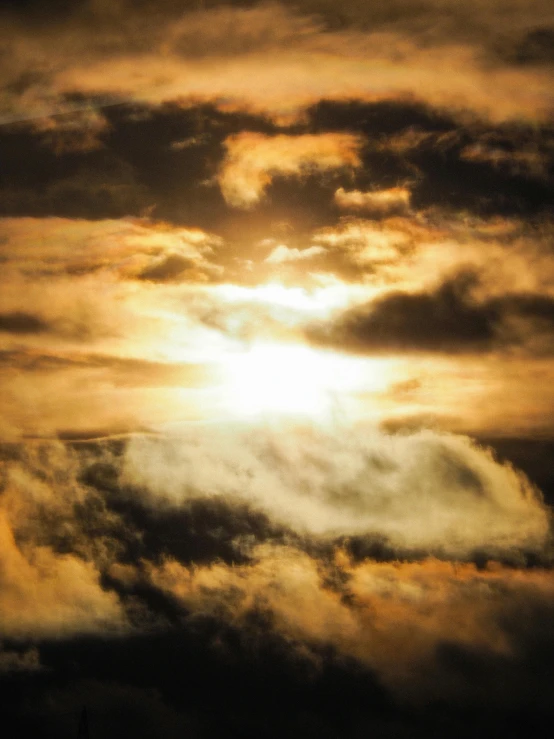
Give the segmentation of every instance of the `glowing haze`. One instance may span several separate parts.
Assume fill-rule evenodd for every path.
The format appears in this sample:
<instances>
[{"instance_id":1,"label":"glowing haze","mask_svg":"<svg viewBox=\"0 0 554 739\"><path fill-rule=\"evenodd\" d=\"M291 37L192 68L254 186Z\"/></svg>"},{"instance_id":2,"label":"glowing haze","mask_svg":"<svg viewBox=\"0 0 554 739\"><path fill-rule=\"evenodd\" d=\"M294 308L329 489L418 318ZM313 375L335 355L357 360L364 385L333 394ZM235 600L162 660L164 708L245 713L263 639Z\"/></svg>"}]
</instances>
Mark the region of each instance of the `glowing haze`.
<instances>
[{"instance_id":1,"label":"glowing haze","mask_svg":"<svg viewBox=\"0 0 554 739\"><path fill-rule=\"evenodd\" d=\"M319 737L542 736L552 724L554 427L554 133L553 120L554 12L548 0L377 2L302 0L298 2L32 0L0 9L0 704L20 736L74 736L83 705L88 706L93 737Z\"/></svg>"}]
</instances>

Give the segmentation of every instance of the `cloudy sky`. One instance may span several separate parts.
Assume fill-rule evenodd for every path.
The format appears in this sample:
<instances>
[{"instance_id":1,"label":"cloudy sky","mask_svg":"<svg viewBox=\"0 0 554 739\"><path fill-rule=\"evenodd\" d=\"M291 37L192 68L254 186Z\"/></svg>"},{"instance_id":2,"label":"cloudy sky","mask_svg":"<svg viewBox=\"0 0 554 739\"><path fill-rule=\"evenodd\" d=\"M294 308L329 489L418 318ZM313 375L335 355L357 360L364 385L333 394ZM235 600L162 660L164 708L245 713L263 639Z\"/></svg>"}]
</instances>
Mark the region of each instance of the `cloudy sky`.
<instances>
[{"instance_id":1,"label":"cloudy sky","mask_svg":"<svg viewBox=\"0 0 554 739\"><path fill-rule=\"evenodd\" d=\"M83 705L94 737L288 738L541 736L554 719L554 556L552 516L554 497L554 8L549 0L283 0L276 2L197 0L4 0L0 13L0 699L3 719L17 721L18 736L75 737Z\"/></svg>"}]
</instances>

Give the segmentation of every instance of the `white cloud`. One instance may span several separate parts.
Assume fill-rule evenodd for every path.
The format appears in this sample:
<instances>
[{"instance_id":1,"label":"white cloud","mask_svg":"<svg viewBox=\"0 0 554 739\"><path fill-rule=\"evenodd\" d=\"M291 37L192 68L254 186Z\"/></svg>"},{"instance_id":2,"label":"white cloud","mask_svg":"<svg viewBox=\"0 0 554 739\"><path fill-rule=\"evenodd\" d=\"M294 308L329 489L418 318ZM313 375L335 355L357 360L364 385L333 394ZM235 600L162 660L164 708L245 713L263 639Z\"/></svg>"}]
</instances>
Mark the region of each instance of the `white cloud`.
<instances>
[{"instance_id":1,"label":"white cloud","mask_svg":"<svg viewBox=\"0 0 554 739\"><path fill-rule=\"evenodd\" d=\"M314 246L304 249L292 248L282 244L275 247L270 254L264 261L271 264L280 264L288 262L302 261L319 255L325 252L324 248L320 246Z\"/></svg>"},{"instance_id":2,"label":"white cloud","mask_svg":"<svg viewBox=\"0 0 554 739\"><path fill-rule=\"evenodd\" d=\"M495 461L491 454L464 437L428 431L392 436L365 426L343 427L325 431L314 428L267 427L263 425L239 428L194 427L180 435L164 438L136 437L131 440L125 456L124 475L129 483L146 488L153 496L179 504L190 498L214 496L249 503L265 511L271 518L300 532L321 535L382 534L397 546L464 555L477 548L503 553L517 547L541 548L548 534L548 513L525 475Z\"/></svg>"}]
</instances>

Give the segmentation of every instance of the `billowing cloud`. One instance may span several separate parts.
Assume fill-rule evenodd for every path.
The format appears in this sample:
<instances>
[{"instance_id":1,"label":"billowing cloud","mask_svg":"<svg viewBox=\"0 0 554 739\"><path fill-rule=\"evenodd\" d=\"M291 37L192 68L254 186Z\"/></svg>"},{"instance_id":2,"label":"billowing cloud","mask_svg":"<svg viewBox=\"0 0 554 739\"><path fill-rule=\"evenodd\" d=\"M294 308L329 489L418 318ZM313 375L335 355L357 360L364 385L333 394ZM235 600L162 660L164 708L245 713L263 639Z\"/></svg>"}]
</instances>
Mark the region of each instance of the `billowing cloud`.
<instances>
[{"instance_id":1,"label":"billowing cloud","mask_svg":"<svg viewBox=\"0 0 554 739\"><path fill-rule=\"evenodd\" d=\"M28 442L1 446L4 490L0 499L3 568L0 671L31 680L35 672L43 677L24 709L51 719L71 706L76 718L85 700L99 722L108 698L92 684L72 683L71 696L55 680L63 664L74 664L81 680L104 680L104 660L110 656L110 678L128 687L110 687L114 705L126 707L141 685L156 686L155 700L144 697L145 717L166 716L183 729L183 711L206 721L199 694L222 678L228 696L230 675L244 669L256 685L264 680L281 692L280 671L290 663L285 682L307 697L340 668L339 677L363 692L362 711L372 690L372 711L382 711L388 700L421 707L434 698L478 710L506 710L507 705L544 712L551 698L543 680L547 662L540 655L551 646L552 580L549 569L548 512L527 479L466 438L430 432L398 435L342 427L340 434L305 428L191 426L184 434L103 439L84 443ZM184 678L178 669L169 679L167 665L184 664L189 668ZM481 691L501 673L503 690ZM476 670L472 681L465 679L468 659ZM53 703L50 707L34 705L39 695ZM191 698L190 673L200 685ZM295 704L286 703L285 715L293 716ZM359 704L349 693L344 707ZM221 711L236 714L237 702ZM9 711L21 704L16 695Z\"/></svg>"},{"instance_id":2,"label":"billowing cloud","mask_svg":"<svg viewBox=\"0 0 554 739\"><path fill-rule=\"evenodd\" d=\"M165 439L138 437L130 442L125 457L124 478L128 483L144 488L160 499L177 505L199 496L234 498L259 508L273 519L298 531L317 535L380 534L395 546L431 552L447 552L465 557L476 548L505 553L517 547L542 547L548 530L548 515L526 480L512 469L497 464L489 453L472 445L467 439L427 431L410 435L389 436L368 428L341 429L339 434L312 429L271 431L253 427L242 432L206 427Z\"/></svg>"},{"instance_id":3,"label":"billowing cloud","mask_svg":"<svg viewBox=\"0 0 554 739\"><path fill-rule=\"evenodd\" d=\"M419 702L434 698L451 699L462 691L464 700L477 705L483 700L477 685L473 689L456 670L455 665L442 664L435 656L448 649L481 657L486 675L486 662L497 660L511 672L509 692L512 700L520 701L523 682L514 673L522 669L525 658L521 652L525 640L515 621L515 613L524 601L537 622L541 622L541 611L551 601L552 587L549 572L542 571L526 576L495 566L479 571L472 565L456 566L431 560L413 564L368 562L353 564L339 551L330 567L291 547L261 547L256 550L253 563L232 567L221 563L191 569L171 560L150 569L153 582L180 600L186 608L220 614L232 622L247 625L252 611L270 612L275 628L293 643L331 644L342 653L372 667L387 686L404 702ZM549 698L536 696L538 706L545 707ZM531 678L530 664L525 666L526 678ZM333 580L334 567L343 575ZM464 612L463 621L459 619L460 606Z\"/></svg>"},{"instance_id":4,"label":"billowing cloud","mask_svg":"<svg viewBox=\"0 0 554 739\"><path fill-rule=\"evenodd\" d=\"M50 544L41 541L41 517L48 509L53 517L66 517L66 526L71 527L71 508L85 496L74 478L75 468L73 458L61 447L50 444L48 449L39 450L29 449L25 464L2 459L1 466L4 487L0 501L0 525L1 533L0 558L2 565L0 580L0 633L5 638L19 639L45 637L51 638L109 630L119 631L125 626L125 617L115 596L102 590L99 571L93 563L74 551L59 552ZM72 480L73 485L63 485L63 475L66 483Z\"/></svg>"},{"instance_id":5,"label":"billowing cloud","mask_svg":"<svg viewBox=\"0 0 554 739\"><path fill-rule=\"evenodd\" d=\"M31 553L22 552L15 542L6 522L2 520L2 551L0 555L3 563L2 586L0 600L2 615L0 626L3 635L14 638L29 637L67 636L75 633L102 632L106 629L116 631L124 625L123 617L116 598L102 590L98 573L93 566L72 555L57 555L47 548L34 547Z\"/></svg>"},{"instance_id":6,"label":"billowing cloud","mask_svg":"<svg viewBox=\"0 0 554 739\"><path fill-rule=\"evenodd\" d=\"M357 136L346 134L327 134L291 136L280 135L270 137L254 133L243 132L227 139L226 144L227 154L218 176L218 180L224 197L231 205L244 208L253 207L263 196L265 191L275 176L289 177L306 175L311 172L322 172L343 167L354 168L360 165L358 150L361 144Z\"/></svg>"}]
</instances>

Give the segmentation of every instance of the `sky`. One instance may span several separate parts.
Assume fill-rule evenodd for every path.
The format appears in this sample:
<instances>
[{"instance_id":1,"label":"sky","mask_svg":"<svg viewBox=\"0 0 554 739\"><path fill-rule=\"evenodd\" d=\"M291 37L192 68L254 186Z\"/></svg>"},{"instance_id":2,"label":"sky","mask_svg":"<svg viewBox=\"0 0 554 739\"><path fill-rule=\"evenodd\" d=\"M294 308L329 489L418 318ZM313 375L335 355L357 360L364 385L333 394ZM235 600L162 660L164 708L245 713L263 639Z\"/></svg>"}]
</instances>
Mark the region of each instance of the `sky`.
<instances>
[{"instance_id":1,"label":"sky","mask_svg":"<svg viewBox=\"0 0 554 739\"><path fill-rule=\"evenodd\" d=\"M15 722L18 737L74 737L86 705L91 737L333 739L544 735L554 719L554 559L552 506L554 502L554 8L549 0L282 0L275 2L200 0L5 0L0 11L0 703L4 723Z\"/></svg>"}]
</instances>

